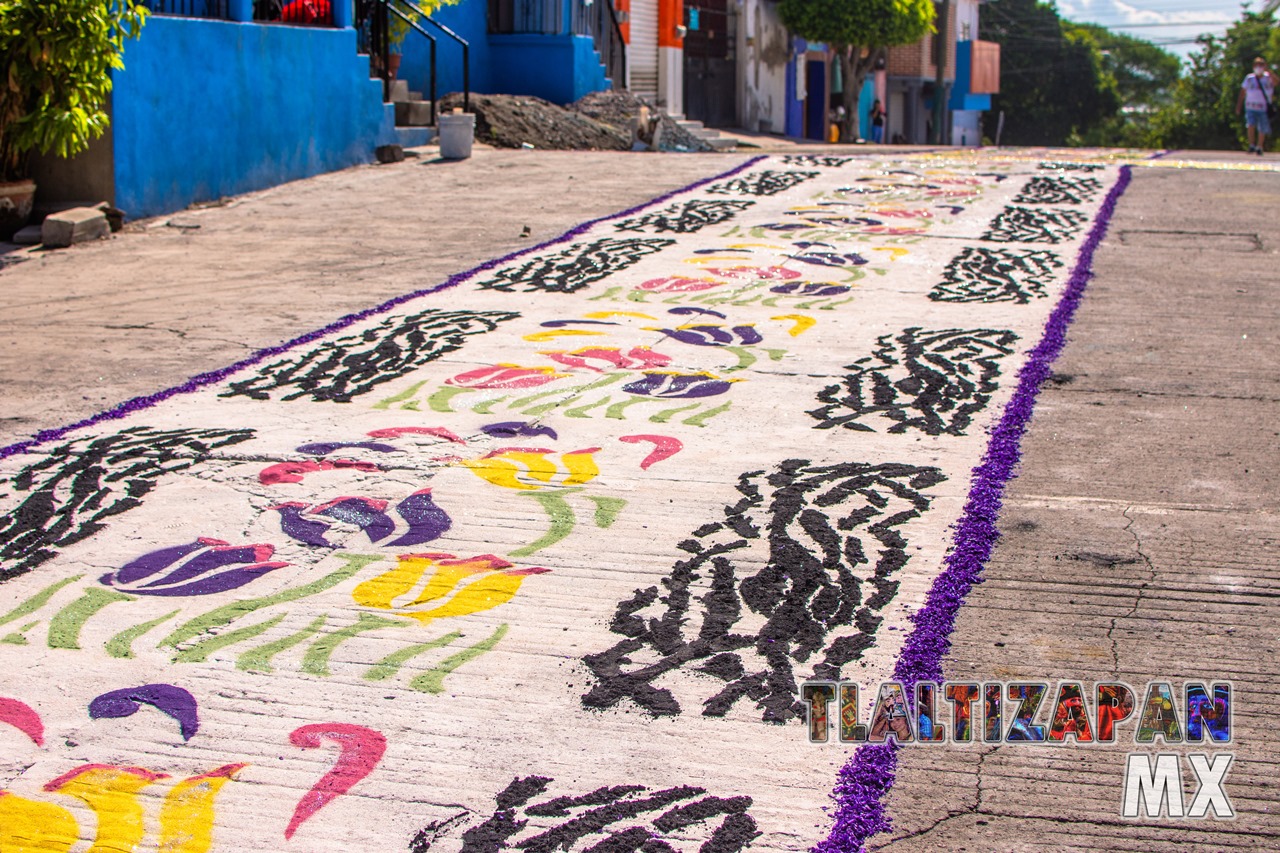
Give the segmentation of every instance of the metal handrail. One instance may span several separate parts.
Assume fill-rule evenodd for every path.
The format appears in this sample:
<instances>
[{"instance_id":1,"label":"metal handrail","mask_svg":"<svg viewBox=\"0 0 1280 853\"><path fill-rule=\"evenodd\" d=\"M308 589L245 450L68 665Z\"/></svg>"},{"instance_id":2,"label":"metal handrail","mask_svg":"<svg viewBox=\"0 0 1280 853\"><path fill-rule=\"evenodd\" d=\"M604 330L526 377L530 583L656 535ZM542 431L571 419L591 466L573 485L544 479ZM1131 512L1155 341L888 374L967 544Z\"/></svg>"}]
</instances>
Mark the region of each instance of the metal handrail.
<instances>
[{"instance_id":1,"label":"metal handrail","mask_svg":"<svg viewBox=\"0 0 1280 853\"><path fill-rule=\"evenodd\" d=\"M612 0L576 0L572 8L572 32L577 35L591 36L594 47L605 66L607 74L614 81L616 89L626 86L626 46Z\"/></svg>"},{"instance_id":2,"label":"metal handrail","mask_svg":"<svg viewBox=\"0 0 1280 853\"><path fill-rule=\"evenodd\" d=\"M617 16L613 0L603 0L604 5L608 8L614 34L620 47L618 55L619 69L619 77L615 79L615 89L626 88L626 45Z\"/></svg>"},{"instance_id":3,"label":"metal handrail","mask_svg":"<svg viewBox=\"0 0 1280 853\"><path fill-rule=\"evenodd\" d=\"M430 71L430 103L431 123L434 127L437 123L437 40L412 18L395 6L405 0L379 0L390 12L394 13L410 27L428 40L430 47L429 57ZM384 64L384 98L389 97L389 72Z\"/></svg>"},{"instance_id":4,"label":"metal handrail","mask_svg":"<svg viewBox=\"0 0 1280 853\"><path fill-rule=\"evenodd\" d=\"M462 49L463 68L464 110L469 112L469 96L470 92L469 77L469 42L444 25L433 19L420 7L410 0L395 0L395 2L406 7L417 14L424 20L432 25L459 44ZM433 73L433 86L434 84L434 71Z\"/></svg>"}]
</instances>

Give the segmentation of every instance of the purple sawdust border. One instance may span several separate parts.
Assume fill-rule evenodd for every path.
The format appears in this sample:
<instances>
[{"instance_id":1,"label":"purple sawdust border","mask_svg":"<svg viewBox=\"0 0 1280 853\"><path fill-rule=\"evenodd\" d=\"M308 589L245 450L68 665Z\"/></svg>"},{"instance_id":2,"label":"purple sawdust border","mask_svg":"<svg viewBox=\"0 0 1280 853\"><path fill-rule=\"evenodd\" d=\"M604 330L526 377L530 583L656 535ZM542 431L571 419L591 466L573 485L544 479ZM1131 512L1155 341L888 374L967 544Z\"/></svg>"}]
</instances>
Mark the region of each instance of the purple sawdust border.
<instances>
[{"instance_id":1,"label":"purple sawdust border","mask_svg":"<svg viewBox=\"0 0 1280 853\"><path fill-rule=\"evenodd\" d=\"M203 387L220 382L238 371L279 355L289 350L341 330L414 299L456 286L481 273L523 256L570 240L602 222L631 215L712 182L733 176L769 158L763 154L751 158L736 167L663 194L630 208L586 221L549 240L485 262L466 271L450 276L443 283L397 296L371 308L345 315L323 328L301 335L281 344L261 349L227 367L194 376L182 383L149 395L136 397L90 417L62 427L38 432L31 438L0 448L0 459L24 452L42 444L60 439L73 431L125 416L152 407L173 396L193 392Z\"/></svg>"},{"instance_id":2,"label":"purple sawdust border","mask_svg":"<svg viewBox=\"0 0 1280 853\"><path fill-rule=\"evenodd\" d=\"M943 681L941 661L950 647L950 637L959 608L973 586L982 581L983 569L999 536L997 522L1005 485L1013 476L1021 454L1020 441L1029 424L1040 385L1050 376L1050 367L1065 345L1066 333L1091 277L1094 253L1106 233L1117 202L1131 181L1132 167L1125 164L1103 203L1082 247L1062 297L1048 319L1042 337L1019 372L1018 385L999 422L991 431L986 453L973 475L967 500L942 571L928 593L924 606L912 617L913 625L894 668L894 678L903 683L910 697L917 681ZM891 828L884 801L894 781L898 746L892 742L862 745L840 770L834 792L833 824L827 839L812 847L812 853L852 853L863 850L867 838Z\"/></svg>"}]
</instances>

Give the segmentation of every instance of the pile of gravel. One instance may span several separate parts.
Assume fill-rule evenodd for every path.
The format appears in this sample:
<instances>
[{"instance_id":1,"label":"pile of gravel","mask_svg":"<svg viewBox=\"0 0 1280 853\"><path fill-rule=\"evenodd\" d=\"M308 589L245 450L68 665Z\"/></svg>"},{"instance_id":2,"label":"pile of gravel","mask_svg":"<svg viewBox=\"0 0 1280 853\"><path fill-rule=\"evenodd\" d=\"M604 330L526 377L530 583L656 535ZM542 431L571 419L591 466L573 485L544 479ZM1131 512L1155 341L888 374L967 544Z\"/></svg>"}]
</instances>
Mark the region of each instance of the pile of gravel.
<instances>
[{"instance_id":1,"label":"pile of gravel","mask_svg":"<svg viewBox=\"0 0 1280 853\"><path fill-rule=\"evenodd\" d=\"M631 120L639 116L641 107L646 105L644 101L626 90L590 93L570 106L570 110L619 129L630 135ZM674 120L650 106L650 113L659 115L662 126L662 132L659 137L659 147L660 151L701 152L714 150L709 144L678 125Z\"/></svg>"},{"instance_id":2,"label":"pile of gravel","mask_svg":"<svg viewBox=\"0 0 1280 853\"><path fill-rule=\"evenodd\" d=\"M568 107L571 111L614 127L629 131L631 119L636 118L645 102L628 91L624 90L614 90L590 93Z\"/></svg>"},{"instance_id":3,"label":"pile of gravel","mask_svg":"<svg viewBox=\"0 0 1280 853\"><path fill-rule=\"evenodd\" d=\"M476 116L476 141L501 147L519 148L529 145L539 149L564 150L626 150L630 148L630 136L626 128L620 129L532 96L492 95L471 94L470 109ZM462 105L461 93L452 93L442 98L440 108L444 113Z\"/></svg>"},{"instance_id":4,"label":"pile of gravel","mask_svg":"<svg viewBox=\"0 0 1280 853\"><path fill-rule=\"evenodd\" d=\"M552 150L630 150L632 141L631 120L639 116L644 101L629 92L624 90L590 93L566 109L533 96L471 94L470 109L476 116L476 141L501 147L512 148L531 147ZM659 150L669 152L703 152L713 150L710 145L681 127L671 118L651 108L650 113L658 115L663 129L659 137ZM451 93L440 100L441 113L463 105L461 93Z\"/></svg>"},{"instance_id":5,"label":"pile of gravel","mask_svg":"<svg viewBox=\"0 0 1280 853\"><path fill-rule=\"evenodd\" d=\"M666 152L706 152L714 150L710 144L686 130L665 114L661 115L662 132L659 138L659 150Z\"/></svg>"}]
</instances>

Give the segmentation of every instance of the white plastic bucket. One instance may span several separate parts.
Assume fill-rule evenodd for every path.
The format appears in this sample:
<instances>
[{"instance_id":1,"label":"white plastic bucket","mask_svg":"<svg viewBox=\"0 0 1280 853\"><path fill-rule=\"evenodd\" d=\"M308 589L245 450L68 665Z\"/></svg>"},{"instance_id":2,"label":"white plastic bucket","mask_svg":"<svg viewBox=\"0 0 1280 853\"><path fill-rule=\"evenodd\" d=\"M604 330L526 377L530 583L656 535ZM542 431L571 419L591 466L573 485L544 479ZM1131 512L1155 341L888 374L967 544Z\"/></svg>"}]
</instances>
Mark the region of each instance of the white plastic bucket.
<instances>
[{"instance_id":1,"label":"white plastic bucket","mask_svg":"<svg viewBox=\"0 0 1280 853\"><path fill-rule=\"evenodd\" d=\"M475 130L475 115L468 113L447 113L438 117L440 153L441 158L455 160L466 159L471 156Z\"/></svg>"}]
</instances>

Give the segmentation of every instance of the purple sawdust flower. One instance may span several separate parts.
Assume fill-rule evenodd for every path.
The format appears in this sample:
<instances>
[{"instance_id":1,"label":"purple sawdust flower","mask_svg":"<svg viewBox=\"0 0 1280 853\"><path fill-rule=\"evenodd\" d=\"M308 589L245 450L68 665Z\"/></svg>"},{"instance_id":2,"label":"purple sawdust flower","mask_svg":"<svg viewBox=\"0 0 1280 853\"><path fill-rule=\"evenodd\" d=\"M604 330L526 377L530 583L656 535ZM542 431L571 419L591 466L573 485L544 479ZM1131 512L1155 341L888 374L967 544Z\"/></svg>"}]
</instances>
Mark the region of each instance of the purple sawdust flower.
<instances>
[{"instance_id":1,"label":"purple sawdust flower","mask_svg":"<svg viewBox=\"0 0 1280 853\"><path fill-rule=\"evenodd\" d=\"M727 318L725 314L705 308L694 306L681 306L670 309L667 313L675 315L701 315L714 316L723 319Z\"/></svg>"},{"instance_id":2,"label":"purple sawdust flower","mask_svg":"<svg viewBox=\"0 0 1280 853\"><path fill-rule=\"evenodd\" d=\"M489 436L502 438L531 437L544 435L554 440L559 439L556 431L550 427L522 421L513 421L509 422L501 422L485 425L480 428L482 432Z\"/></svg>"},{"instance_id":3,"label":"purple sawdust flower","mask_svg":"<svg viewBox=\"0 0 1280 853\"><path fill-rule=\"evenodd\" d=\"M659 331L671 338L684 343L697 346L711 346L750 345L759 343L764 339L752 325L740 325L729 328L716 324L690 324L680 326L675 329L653 329L653 331Z\"/></svg>"},{"instance_id":4,"label":"purple sawdust flower","mask_svg":"<svg viewBox=\"0 0 1280 853\"><path fill-rule=\"evenodd\" d=\"M697 398L714 396L728 392L732 380L725 380L706 372L692 373L682 373L674 371L648 371L643 374L643 378L623 386L622 390L637 395L661 398Z\"/></svg>"},{"instance_id":5,"label":"purple sawdust flower","mask_svg":"<svg viewBox=\"0 0 1280 853\"><path fill-rule=\"evenodd\" d=\"M269 544L232 545L221 540L202 537L193 542L150 552L101 577L100 583L137 595L172 596L206 595L237 589L266 574L289 564L284 562L269 562L275 547Z\"/></svg>"},{"instance_id":6,"label":"purple sawdust flower","mask_svg":"<svg viewBox=\"0 0 1280 853\"><path fill-rule=\"evenodd\" d=\"M178 722L183 740L188 742L199 730L198 704L194 696L183 688L163 683L156 683L111 691L97 696L89 705L89 715L91 719L122 718L131 716L139 711L142 704L150 705Z\"/></svg>"},{"instance_id":7,"label":"purple sawdust flower","mask_svg":"<svg viewBox=\"0 0 1280 853\"><path fill-rule=\"evenodd\" d=\"M883 225L883 221L867 217L855 217L841 216L811 211L788 211L785 215L803 216L810 223L836 228L856 226L870 227Z\"/></svg>"},{"instance_id":8,"label":"purple sawdust flower","mask_svg":"<svg viewBox=\"0 0 1280 853\"><path fill-rule=\"evenodd\" d=\"M794 260L814 265L834 267L851 266L860 266L868 263L867 259L856 253L842 253L831 251L819 251L809 248L813 244L797 243L796 245L805 250L800 253L786 256Z\"/></svg>"},{"instance_id":9,"label":"purple sawdust flower","mask_svg":"<svg viewBox=\"0 0 1280 853\"><path fill-rule=\"evenodd\" d=\"M384 443L372 442L321 442L300 445L296 448L296 452L309 455L324 456L337 450L342 449L358 448L381 453L392 453L399 452L398 448Z\"/></svg>"},{"instance_id":10,"label":"purple sawdust flower","mask_svg":"<svg viewBox=\"0 0 1280 853\"><path fill-rule=\"evenodd\" d=\"M294 501L283 503L270 508L280 513L282 531L291 538L309 545L331 548L339 546L327 539L333 523L316 517L335 520L358 528L365 533L371 542L387 546L401 547L419 545L436 539L451 527L451 520L447 513L434 503L430 488L424 488L401 500L394 509L409 527L395 540L383 541L397 532L398 525L388 512L389 501L361 496L343 496L313 507L306 502Z\"/></svg>"},{"instance_id":11,"label":"purple sawdust flower","mask_svg":"<svg viewBox=\"0 0 1280 853\"><path fill-rule=\"evenodd\" d=\"M852 288L846 285L842 285L819 282L793 282L774 286L770 288L770 292L787 295L810 297L835 296L849 292Z\"/></svg>"}]
</instances>

